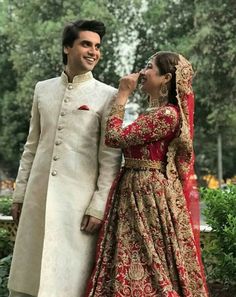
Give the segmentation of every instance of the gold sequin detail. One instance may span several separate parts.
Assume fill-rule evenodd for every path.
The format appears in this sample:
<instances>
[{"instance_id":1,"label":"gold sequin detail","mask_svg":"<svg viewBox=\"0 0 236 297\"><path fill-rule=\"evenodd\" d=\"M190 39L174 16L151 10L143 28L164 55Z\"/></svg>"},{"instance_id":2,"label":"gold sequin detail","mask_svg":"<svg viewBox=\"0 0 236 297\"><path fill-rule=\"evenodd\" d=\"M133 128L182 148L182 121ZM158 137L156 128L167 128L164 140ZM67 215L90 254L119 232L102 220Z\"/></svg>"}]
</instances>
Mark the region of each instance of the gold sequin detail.
<instances>
[{"instance_id":1,"label":"gold sequin detail","mask_svg":"<svg viewBox=\"0 0 236 297\"><path fill-rule=\"evenodd\" d=\"M145 160L139 159L129 158L125 158L125 163L124 167L129 168L146 169L157 169L162 171L162 173L165 169L165 166L164 162L160 161Z\"/></svg>"}]
</instances>

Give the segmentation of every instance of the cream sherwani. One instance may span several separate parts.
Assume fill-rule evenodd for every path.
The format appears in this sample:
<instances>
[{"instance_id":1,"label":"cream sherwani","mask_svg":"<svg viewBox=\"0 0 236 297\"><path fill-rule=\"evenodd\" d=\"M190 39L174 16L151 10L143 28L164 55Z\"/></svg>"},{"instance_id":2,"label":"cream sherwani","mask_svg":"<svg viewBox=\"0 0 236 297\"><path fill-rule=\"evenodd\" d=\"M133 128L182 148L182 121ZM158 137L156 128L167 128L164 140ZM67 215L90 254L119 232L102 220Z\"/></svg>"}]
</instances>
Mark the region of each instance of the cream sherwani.
<instances>
[{"instance_id":1,"label":"cream sherwani","mask_svg":"<svg viewBox=\"0 0 236 297\"><path fill-rule=\"evenodd\" d=\"M14 202L24 202L16 240L9 282L9 289L39 297L82 297L94 258L96 236L88 235L80 231L81 218L86 213L102 220L109 190L120 165L120 151L106 147L104 143L104 130L107 116L116 90L94 79L91 72L74 77L73 83L68 83L67 77L64 73L59 77L37 83L35 90L29 134L22 157L16 183L16 188L14 194Z\"/></svg>"}]
</instances>

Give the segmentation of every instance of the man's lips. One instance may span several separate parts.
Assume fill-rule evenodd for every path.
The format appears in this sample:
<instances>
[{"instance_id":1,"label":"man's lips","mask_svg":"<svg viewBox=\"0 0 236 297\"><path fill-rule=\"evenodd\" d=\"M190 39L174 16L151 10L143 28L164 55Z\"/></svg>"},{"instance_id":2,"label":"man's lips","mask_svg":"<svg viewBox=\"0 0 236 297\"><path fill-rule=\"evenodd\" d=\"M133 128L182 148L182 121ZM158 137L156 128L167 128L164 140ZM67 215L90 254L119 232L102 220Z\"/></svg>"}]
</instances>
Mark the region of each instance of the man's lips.
<instances>
[{"instance_id":1,"label":"man's lips","mask_svg":"<svg viewBox=\"0 0 236 297\"><path fill-rule=\"evenodd\" d=\"M87 62L90 64L92 64L97 60L95 58L91 57L84 57L84 58L86 61Z\"/></svg>"}]
</instances>

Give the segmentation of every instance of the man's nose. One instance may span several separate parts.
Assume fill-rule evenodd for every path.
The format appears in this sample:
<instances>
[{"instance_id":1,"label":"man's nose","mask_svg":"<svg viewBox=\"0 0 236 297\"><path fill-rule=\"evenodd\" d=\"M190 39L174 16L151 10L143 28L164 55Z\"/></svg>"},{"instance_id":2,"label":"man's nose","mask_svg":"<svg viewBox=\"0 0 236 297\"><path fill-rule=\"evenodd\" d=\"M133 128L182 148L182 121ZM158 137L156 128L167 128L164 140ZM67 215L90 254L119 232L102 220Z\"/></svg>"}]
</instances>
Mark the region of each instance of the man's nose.
<instances>
[{"instance_id":1,"label":"man's nose","mask_svg":"<svg viewBox=\"0 0 236 297\"><path fill-rule=\"evenodd\" d=\"M92 45L89 49L88 53L91 55L95 55L96 51L96 47L92 47Z\"/></svg>"}]
</instances>

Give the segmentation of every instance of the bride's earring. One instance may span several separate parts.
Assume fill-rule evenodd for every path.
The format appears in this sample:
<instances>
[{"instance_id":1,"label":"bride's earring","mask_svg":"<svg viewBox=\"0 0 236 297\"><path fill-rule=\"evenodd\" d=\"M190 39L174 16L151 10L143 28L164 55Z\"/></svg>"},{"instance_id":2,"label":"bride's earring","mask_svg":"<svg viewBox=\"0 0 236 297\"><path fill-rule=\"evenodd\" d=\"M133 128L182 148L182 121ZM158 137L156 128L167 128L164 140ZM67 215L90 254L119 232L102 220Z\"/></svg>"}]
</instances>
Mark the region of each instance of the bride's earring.
<instances>
[{"instance_id":1,"label":"bride's earring","mask_svg":"<svg viewBox=\"0 0 236 297\"><path fill-rule=\"evenodd\" d=\"M168 94L169 92L166 84L162 84L164 85L161 85L160 92L160 103L161 103L165 102L168 98Z\"/></svg>"},{"instance_id":2,"label":"bride's earring","mask_svg":"<svg viewBox=\"0 0 236 297\"><path fill-rule=\"evenodd\" d=\"M162 105L167 103L168 102L168 98L169 92L168 88L166 84L162 84L164 85L161 85L159 93L159 98L150 100L149 98L149 108L160 107Z\"/></svg>"}]
</instances>

